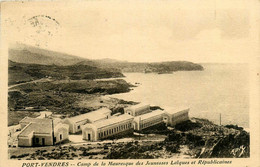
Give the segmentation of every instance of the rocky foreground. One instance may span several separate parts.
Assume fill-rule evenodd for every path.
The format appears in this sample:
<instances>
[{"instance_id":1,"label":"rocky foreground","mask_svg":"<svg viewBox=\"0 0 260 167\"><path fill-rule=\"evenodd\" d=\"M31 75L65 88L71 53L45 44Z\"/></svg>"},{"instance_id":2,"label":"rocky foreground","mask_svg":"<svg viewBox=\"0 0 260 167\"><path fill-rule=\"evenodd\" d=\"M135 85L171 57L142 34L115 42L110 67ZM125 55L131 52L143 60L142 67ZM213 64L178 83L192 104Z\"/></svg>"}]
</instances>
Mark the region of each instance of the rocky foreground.
<instances>
[{"instance_id":1,"label":"rocky foreground","mask_svg":"<svg viewBox=\"0 0 260 167\"><path fill-rule=\"evenodd\" d=\"M249 133L245 131L241 128L233 125L221 126L215 124L205 119L192 118L190 121L187 121L177 125L174 129L169 129L162 125L148 129L142 132L148 134L152 133L155 134L163 134L167 136L164 141L152 143L146 143L145 145L137 143L133 143L125 145L121 145L112 148L106 158L112 159L116 159L120 158L124 159L129 158L136 159L143 158L147 158L151 159L156 158L170 158L175 157L180 154L187 155L184 157L197 158L245 158L250 156L249 137Z\"/></svg>"}]
</instances>

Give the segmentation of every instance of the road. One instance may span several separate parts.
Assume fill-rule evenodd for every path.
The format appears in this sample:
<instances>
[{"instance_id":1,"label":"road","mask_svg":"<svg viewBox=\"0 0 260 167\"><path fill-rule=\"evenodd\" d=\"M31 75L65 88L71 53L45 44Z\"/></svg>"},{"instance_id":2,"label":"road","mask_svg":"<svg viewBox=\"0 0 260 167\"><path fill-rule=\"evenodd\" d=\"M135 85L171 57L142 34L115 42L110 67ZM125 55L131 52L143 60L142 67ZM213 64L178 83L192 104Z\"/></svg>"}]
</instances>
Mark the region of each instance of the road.
<instances>
[{"instance_id":1,"label":"road","mask_svg":"<svg viewBox=\"0 0 260 167\"><path fill-rule=\"evenodd\" d=\"M44 82L51 81L51 79L47 78L42 78L40 79L31 81L17 84L13 85L11 85L7 88L9 89L22 85L24 85L30 83Z\"/></svg>"}]
</instances>

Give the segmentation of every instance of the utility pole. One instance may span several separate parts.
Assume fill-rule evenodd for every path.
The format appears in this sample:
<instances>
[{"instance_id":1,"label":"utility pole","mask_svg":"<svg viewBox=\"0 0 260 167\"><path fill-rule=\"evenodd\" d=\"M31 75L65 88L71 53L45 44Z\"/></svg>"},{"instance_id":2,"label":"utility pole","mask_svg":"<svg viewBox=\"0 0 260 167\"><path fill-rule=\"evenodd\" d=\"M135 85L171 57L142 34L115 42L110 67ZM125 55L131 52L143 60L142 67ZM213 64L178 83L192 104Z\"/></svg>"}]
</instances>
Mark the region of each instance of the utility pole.
<instances>
[{"instance_id":1,"label":"utility pole","mask_svg":"<svg viewBox=\"0 0 260 167\"><path fill-rule=\"evenodd\" d=\"M53 118L51 118L52 122L52 135L53 145L55 145L54 138L54 127Z\"/></svg>"},{"instance_id":2,"label":"utility pole","mask_svg":"<svg viewBox=\"0 0 260 167\"><path fill-rule=\"evenodd\" d=\"M220 114L220 127L221 125L221 112Z\"/></svg>"},{"instance_id":3,"label":"utility pole","mask_svg":"<svg viewBox=\"0 0 260 167\"><path fill-rule=\"evenodd\" d=\"M140 142L141 134L141 115L139 118L139 129L138 127L139 135L139 140Z\"/></svg>"}]
</instances>

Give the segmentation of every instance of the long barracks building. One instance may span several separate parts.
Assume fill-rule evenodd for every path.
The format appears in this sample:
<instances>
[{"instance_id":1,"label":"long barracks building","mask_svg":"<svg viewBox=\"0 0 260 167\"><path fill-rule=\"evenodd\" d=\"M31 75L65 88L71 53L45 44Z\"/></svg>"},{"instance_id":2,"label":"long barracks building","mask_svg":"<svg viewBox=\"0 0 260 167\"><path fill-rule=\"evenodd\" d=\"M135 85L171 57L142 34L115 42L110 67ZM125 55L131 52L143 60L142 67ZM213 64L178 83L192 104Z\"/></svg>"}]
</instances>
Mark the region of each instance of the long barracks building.
<instances>
[{"instance_id":1,"label":"long barracks building","mask_svg":"<svg viewBox=\"0 0 260 167\"><path fill-rule=\"evenodd\" d=\"M107 138L114 137L119 135L121 136L128 133L133 133L134 130L139 131L153 126L164 122L168 126L173 126L184 121L189 120L189 108L168 108L164 110L160 110L150 111L150 105L142 104L137 105L126 108L124 114L117 116L111 116L111 110L104 108L99 109L88 113L65 119L59 122L54 122L50 119L44 118L45 119L35 118L27 118L27 117L20 121L21 129L22 129L18 137L18 146L39 146L52 145L63 141L69 139L69 133L76 133L82 131L82 139L89 141L96 141Z\"/></svg>"},{"instance_id":2,"label":"long barracks building","mask_svg":"<svg viewBox=\"0 0 260 167\"><path fill-rule=\"evenodd\" d=\"M144 104L138 104L138 105L125 108L124 114L117 116L113 116L108 119L91 123L88 123L82 126L82 136L84 140L91 141L95 141L107 138L118 135L122 133L131 132L134 130L139 131L153 126L164 122L168 126L174 126L179 123L180 123L189 119L189 108L182 108L178 109L170 108L166 110L160 110L150 111L150 105Z\"/></svg>"}]
</instances>

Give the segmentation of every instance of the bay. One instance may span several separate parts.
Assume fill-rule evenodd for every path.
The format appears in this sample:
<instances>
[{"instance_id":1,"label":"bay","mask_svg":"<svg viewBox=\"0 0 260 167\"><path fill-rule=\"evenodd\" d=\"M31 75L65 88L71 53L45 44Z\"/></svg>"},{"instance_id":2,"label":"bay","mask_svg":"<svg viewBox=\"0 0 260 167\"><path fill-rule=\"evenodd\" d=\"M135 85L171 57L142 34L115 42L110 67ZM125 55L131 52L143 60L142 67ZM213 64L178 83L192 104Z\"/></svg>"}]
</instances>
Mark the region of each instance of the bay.
<instances>
[{"instance_id":1,"label":"bay","mask_svg":"<svg viewBox=\"0 0 260 167\"><path fill-rule=\"evenodd\" d=\"M220 125L220 113L222 118L221 123L225 125L228 124L236 124L245 128L249 128L249 68L247 64L202 64L205 69L202 71L181 71L171 74L139 73L124 73L126 81L138 86L128 93L110 95L110 97L120 98L121 99L146 103L159 106L163 108L184 106L190 108L190 116L195 117L208 119Z\"/></svg>"}]
</instances>

